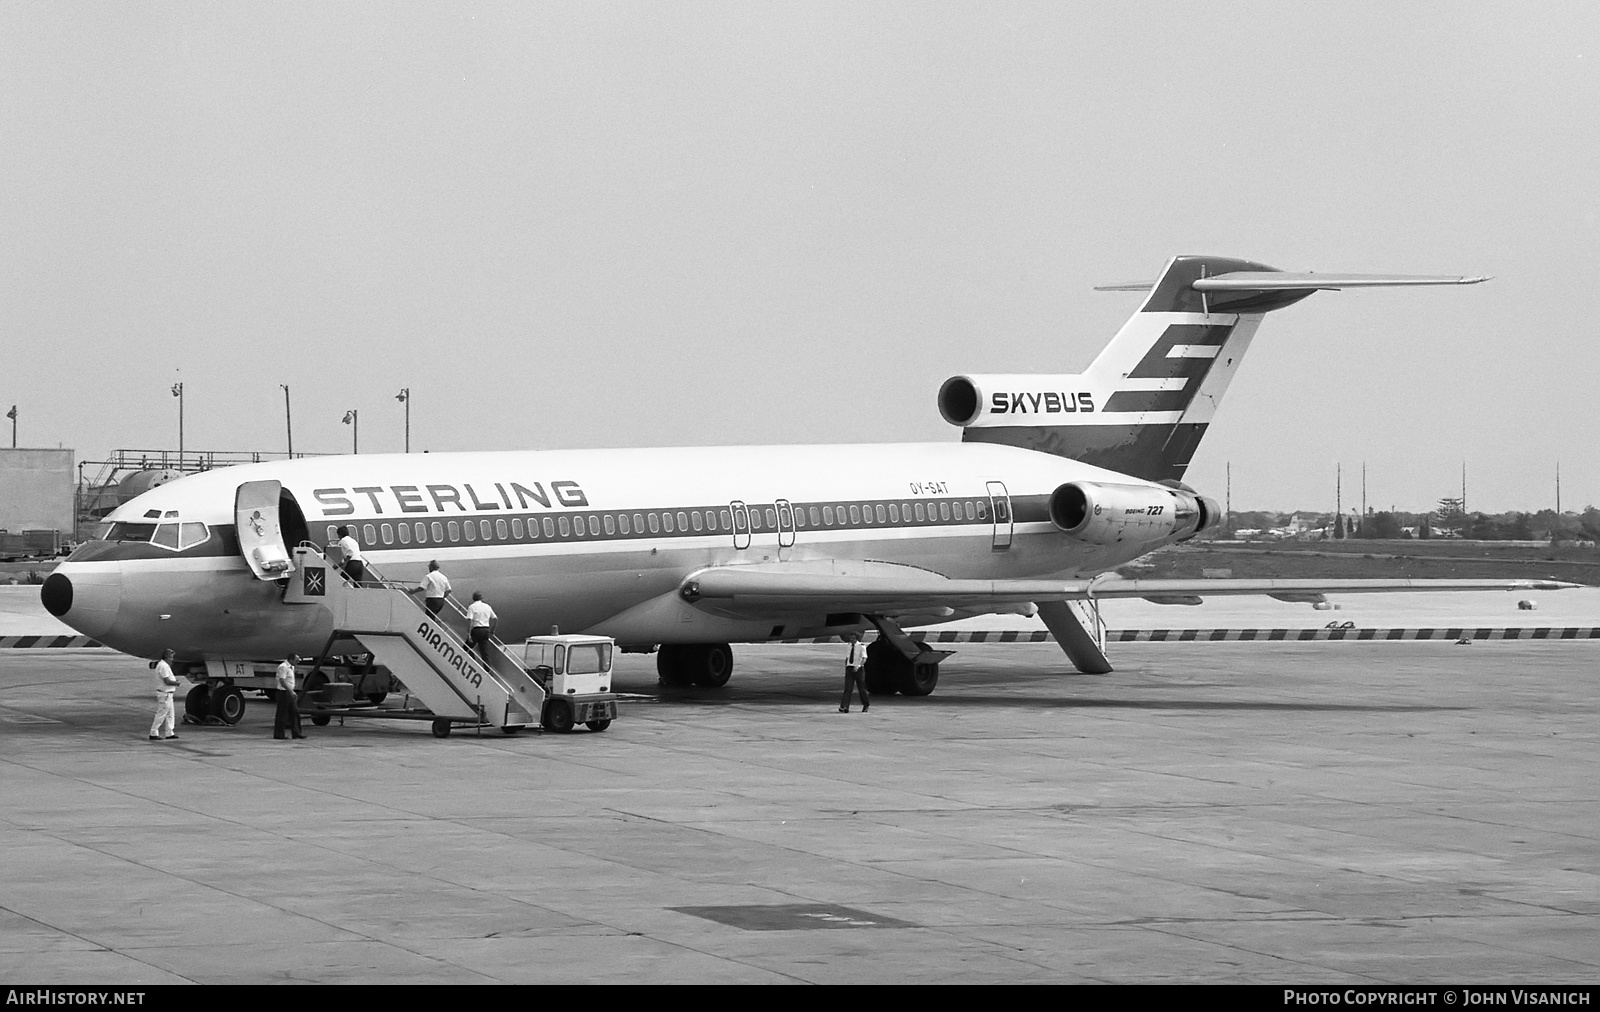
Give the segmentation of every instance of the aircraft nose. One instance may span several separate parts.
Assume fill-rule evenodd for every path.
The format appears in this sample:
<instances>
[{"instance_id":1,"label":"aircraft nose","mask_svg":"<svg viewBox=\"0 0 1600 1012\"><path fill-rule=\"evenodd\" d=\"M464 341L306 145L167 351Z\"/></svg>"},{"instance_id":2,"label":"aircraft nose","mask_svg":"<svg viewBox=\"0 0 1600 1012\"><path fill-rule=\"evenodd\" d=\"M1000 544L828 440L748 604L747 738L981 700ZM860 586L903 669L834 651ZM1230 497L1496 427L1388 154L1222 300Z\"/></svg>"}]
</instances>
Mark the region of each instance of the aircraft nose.
<instances>
[{"instance_id":1,"label":"aircraft nose","mask_svg":"<svg viewBox=\"0 0 1600 1012\"><path fill-rule=\"evenodd\" d=\"M59 570L48 577L41 588L41 600L46 610L76 630L90 637L100 637L110 630L115 620L120 603L121 589L120 574L112 572L79 572L69 575Z\"/></svg>"}]
</instances>

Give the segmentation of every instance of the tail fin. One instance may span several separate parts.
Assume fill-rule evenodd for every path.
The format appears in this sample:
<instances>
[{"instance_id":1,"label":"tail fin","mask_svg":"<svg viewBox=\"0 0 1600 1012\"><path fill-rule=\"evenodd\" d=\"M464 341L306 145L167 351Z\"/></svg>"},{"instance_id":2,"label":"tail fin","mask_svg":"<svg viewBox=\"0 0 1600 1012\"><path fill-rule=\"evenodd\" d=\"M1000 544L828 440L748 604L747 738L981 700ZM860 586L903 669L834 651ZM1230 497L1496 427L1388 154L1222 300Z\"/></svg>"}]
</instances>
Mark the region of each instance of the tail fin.
<instances>
[{"instance_id":1,"label":"tail fin","mask_svg":"<svg viewBox=\"0 0 1600 1012\"><path fill-rule=\"evenodd\" d=\"M1106 286L1106 290L1149 290L1146 301L1080 376L954 376L940 388L939 407L947 421L964 427L963 441L1002 443L1055 454L1149 480L1180 481L1265 313L1295 303L1318 290L1403 285L1470 284L1487 278L1288 273L1246 260L1188 255L1171 259L1156 282Z\"/></svg>"}]
</instances>

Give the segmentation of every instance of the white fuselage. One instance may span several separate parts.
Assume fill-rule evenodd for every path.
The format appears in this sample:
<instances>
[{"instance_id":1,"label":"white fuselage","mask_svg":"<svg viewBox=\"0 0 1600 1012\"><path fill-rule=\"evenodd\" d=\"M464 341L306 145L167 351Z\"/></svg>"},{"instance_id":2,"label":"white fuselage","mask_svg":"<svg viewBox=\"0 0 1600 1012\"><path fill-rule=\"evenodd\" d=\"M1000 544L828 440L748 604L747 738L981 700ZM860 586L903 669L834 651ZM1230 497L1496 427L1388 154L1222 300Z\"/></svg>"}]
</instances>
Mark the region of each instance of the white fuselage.
<instances>
[{"instance_id":1,"label":"white fuselage","mask_svg":"<svg viewBox=\"0 0 1600 1012\"><path fill-rule=\"evenodd\" d=\"M284 606L278 584L257 579L237 549L234 494L244 482L275 479L304 513L306 539L328 544L341 524L351 527L373 572L387 580L417 581L436 560L462 600L479 591L498 613L503 640L559 630L612 635L625 645L755 641L801 635L858 621L825 610L730 620L693 608L675 593L687 575L710 566L763 565L855 575L875 566L912 567L951 578L1075 577L1107 570L1151 549L1152 544L1091 545L1065 535L1050 522L1046 503L1058 485L1079 480L1148 484L1072 460L1003 445L966 443L493 452L322 457L238 466L189 476L149 491L114 511L110 523L204 523L208 541L188 548L90 541L56 570L72 582L62 620L118 650L149 657L170 646L183 658L280 658L290 651L315 655L331 633L319 610ZM737 524L741 505L750 522Z\"/></svg>"}]
</instances>

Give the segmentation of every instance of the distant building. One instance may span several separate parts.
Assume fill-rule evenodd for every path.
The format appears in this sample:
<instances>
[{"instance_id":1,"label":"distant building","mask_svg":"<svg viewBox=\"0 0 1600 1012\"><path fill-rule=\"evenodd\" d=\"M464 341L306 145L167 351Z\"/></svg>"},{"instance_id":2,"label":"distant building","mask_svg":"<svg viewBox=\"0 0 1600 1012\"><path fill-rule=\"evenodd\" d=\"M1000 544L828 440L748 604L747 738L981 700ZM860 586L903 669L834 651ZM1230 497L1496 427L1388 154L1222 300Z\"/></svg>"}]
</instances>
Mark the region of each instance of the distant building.
<instances>
[{"instance_id":1,"label":"distant building","mask_svg":"<svg viewBox=\"0 0 1600 1012\"><path fill-rule=\"evenodd\" d=\"M56 530L69 539L74 531L75 452L70 449L22 449L0 448L0 529L13 533L29 530Z\"/></svg>"}]
</instances>

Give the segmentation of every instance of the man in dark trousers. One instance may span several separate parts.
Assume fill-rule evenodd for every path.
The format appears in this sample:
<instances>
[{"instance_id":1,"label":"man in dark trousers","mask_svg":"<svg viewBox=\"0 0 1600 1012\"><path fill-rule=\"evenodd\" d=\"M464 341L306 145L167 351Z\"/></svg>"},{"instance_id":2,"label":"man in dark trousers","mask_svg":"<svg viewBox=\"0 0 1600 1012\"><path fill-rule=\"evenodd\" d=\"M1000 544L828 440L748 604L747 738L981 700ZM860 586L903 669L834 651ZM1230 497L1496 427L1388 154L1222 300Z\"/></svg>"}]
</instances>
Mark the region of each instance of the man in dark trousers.
<instances>
[{"instance_id":1,"label":"man in dark trousers","mask_svg":"<svg viewBox=\"0 0 1600 1012\"><path fill-rule=\"evenodd\" d=\"M281 741L290 736L295 739L306 738L301 729L300 716L295 694L296 674L295 666L301 661L297 654L291 654L276 669L276 707L274 723L274 738Z\"/></svg>"},{"instance_id":2,"label":"man in dark trousers","mask_svg":"<svg viewBox=\"0 0 1600 1012\"><path fill-rule=\"evenodd\" d=\"M846 662L844 687L838 712L848 713L853 687L860 695L862 713L868 712L870 701L865 684L864 675L865 648L858 633L847 633L844 637L849 646Z\"/></svg>"}]
</instances>

